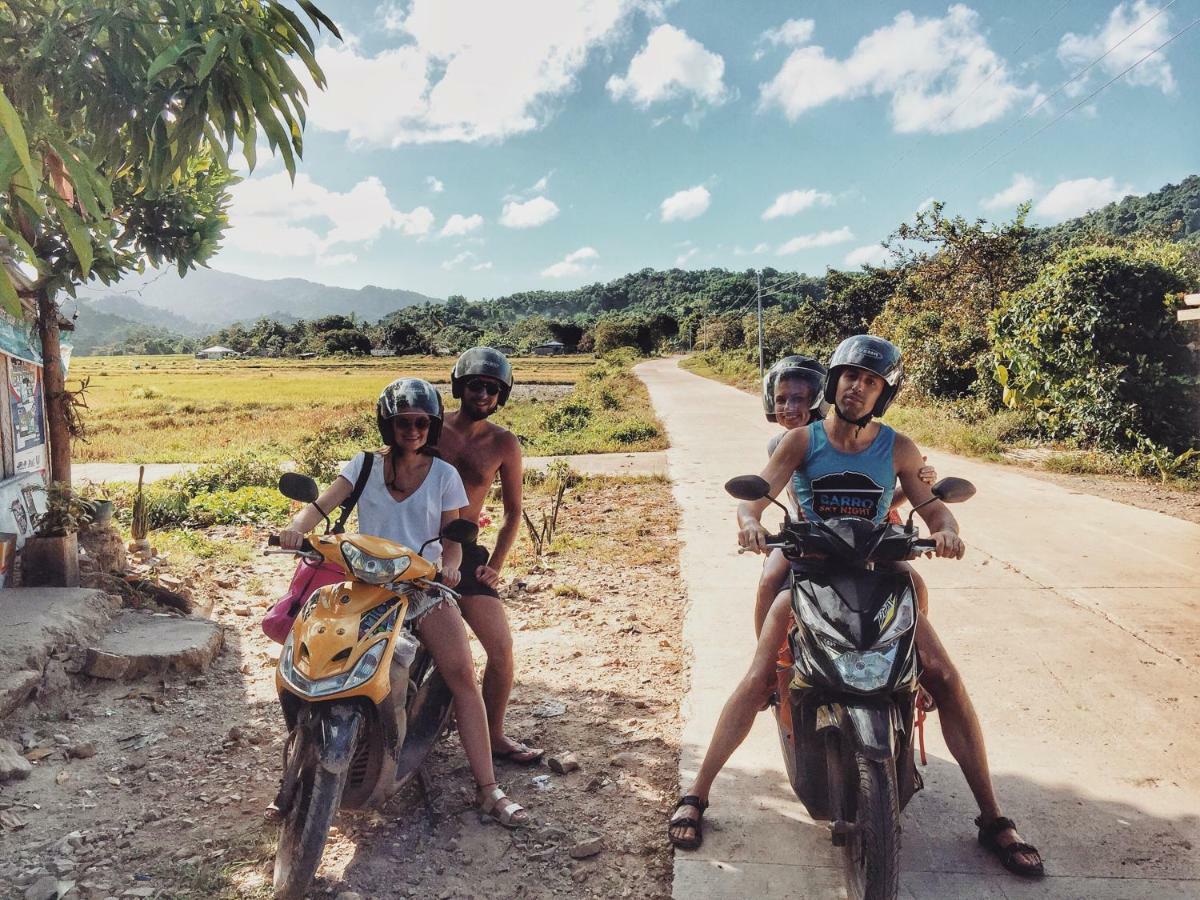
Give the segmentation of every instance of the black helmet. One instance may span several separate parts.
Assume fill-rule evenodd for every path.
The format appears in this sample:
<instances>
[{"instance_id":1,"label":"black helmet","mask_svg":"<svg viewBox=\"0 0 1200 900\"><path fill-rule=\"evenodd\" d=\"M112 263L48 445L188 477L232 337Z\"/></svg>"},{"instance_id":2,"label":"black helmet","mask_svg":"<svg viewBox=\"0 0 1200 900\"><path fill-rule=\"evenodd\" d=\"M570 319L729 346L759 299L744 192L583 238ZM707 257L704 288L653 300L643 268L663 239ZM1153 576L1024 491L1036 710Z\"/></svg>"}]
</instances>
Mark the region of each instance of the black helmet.
<instances>
[{"instance_id":1,"label":"black helmet","mask_svg":"<svg viewBox=\"0 0 1200 900\"><path fill-rule=\"evenodd\" d=\"M488 377L500 382L499 405L503 406L506 402L513 385L512 367L505 355L493 348L482 346L472 348L464 352L457 361L451 373L451 382L452 396L456 399L462 398L465 381L475 376Z\"/></svg>"},{"instance_id":2,"label":"black helmet","mask_svg":"<svg viewBox=\"0 0 1200 900\"><path fill-rule=\"evenodd\" d=\"M824 400L829 403L835 403L836 388L842 368L855 367L869 371L881 377L885 381L885 386L868 418L882 416L897 395L903 383L903 368L900 350L889 341L872 335L860 335L846 339L839 345L830 358L828 374L825 381Z\"/></svg>"},{"instance_id":3,"label":"black helmet","mask_svg":"<svg viewBox=\"0 0 1200 900\"><path fill-rule=\"evenodd\" d=\"M385 387L377 402L377 422L381 438L388 447L394 446L394 435L390 420L402 413L419 412L427 414L431 419L426 446L433 447L437 444L443 422L443 407L440 395L432 384L419 378L400 378Z\"/></svg>"},{"instance_id":4,"label":"black helmet","mask_svg":"<svg viewBox=\"0 0 1200 900\"><path fill-rule=\"evenodd\" d=\"M768 421L778 422L775 410L774 391L780 377L798 378L808 382L812 388L814 398L811 411L814 418L823 418L829 407L823 397L823 383L826 372L825 368L818 360L802 355L789 355L780 359L768 370L763 379L762 394L764 412Z\"/></svg>"}]
</instances>

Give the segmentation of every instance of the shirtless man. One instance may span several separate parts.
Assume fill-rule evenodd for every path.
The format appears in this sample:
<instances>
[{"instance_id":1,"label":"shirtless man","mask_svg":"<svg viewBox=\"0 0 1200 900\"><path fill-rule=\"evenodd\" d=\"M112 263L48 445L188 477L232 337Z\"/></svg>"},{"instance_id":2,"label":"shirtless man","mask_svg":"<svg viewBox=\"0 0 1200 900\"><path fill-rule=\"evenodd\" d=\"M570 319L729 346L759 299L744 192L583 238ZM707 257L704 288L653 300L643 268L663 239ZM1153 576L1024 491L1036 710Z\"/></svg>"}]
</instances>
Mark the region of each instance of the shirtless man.
<instances>
[{"instance_id":1,"label":"shirtless man","mask_svg":"<svg viewBox=\"0 0 1200 900\"><path fill-rule=\"evenodd\" d=\"M539 763L545 751L508 738L504 731L504 719L514 679L512 636L505 611L497 591L501 571L521 523L523 467L520 445L515 434L486 420L507 401L513 383L512 368L503 354L489 347L475 347L462 354L451 372L452 396L460 401L459 409L446 414L438 447L444 459L459 471L469 500L461 515L478 522L486 497L499 473L504 517L493 552L481 545L463 548L460 612L481 643L487 655L482 686L494 759L529 765Z\"/></svg>"}]
</instances>

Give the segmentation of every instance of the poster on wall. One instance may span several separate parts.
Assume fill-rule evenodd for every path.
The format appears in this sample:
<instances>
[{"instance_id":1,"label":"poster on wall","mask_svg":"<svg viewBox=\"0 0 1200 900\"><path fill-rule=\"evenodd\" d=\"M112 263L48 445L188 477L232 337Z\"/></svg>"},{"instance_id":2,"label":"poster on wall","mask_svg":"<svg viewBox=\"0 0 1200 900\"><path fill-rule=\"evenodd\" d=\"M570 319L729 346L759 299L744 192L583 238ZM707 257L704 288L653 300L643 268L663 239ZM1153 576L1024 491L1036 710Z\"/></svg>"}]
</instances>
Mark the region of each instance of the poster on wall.
<instances>
[{"instance_id":1,"label":"poster on wall","mask_svg":"<svg viewBox=\"0 0 1200 900\"><path fill-rule=\"evenodd\" d=\"M46 502L45 479L41 472L29 472L0 483L0 531L17 535L16 547L21 547L26 539L32 535L35 521L46 511Z\"/></svg>"},{"instance_id":2,"label":"poster on wall","mask_svg":"<svg viewBox=\"0 0 1200 900\"><path fill-rule=\"evenodd\" d=\"M10 356L6 358L9 369L9 400L11 412L13 453L16 473L42 471L46 466L46 435L41 386L41 368L30 363Z\"/></svg>"}]
</instances>

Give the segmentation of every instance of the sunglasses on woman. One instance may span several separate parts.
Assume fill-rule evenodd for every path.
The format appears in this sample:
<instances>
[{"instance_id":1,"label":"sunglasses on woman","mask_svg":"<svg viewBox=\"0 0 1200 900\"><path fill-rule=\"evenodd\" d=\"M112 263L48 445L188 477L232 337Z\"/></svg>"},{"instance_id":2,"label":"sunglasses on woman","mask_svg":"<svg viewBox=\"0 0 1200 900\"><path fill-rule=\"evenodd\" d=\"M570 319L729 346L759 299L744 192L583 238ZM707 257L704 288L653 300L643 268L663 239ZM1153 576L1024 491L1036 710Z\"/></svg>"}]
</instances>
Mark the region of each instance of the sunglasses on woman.
<instances>
[{"instance_id":1,"label":"sunglasses on woman","mask_svg":"<svg viewBox=\"0 0 1200 900\"><path fill-rule=\"evenodd\" d=\"M401 431L414 431L418 432L428 430L430 426L431 420L427 417L419 417L399 416L393 420L395 428Z\"/></svg>"},{"instance_id":2,"label":"sunglasses on woman","mask_svg":"<svg viewBox=\"0 0 1200 900\"><path fill-rule=\"evenodd\" d=\"M490 396L496 396L500 391L500 385L495 382L482 379L473 379L465 383L466 389L472 392L479 393L485 392Z\"/></svg>"}]
</instances>

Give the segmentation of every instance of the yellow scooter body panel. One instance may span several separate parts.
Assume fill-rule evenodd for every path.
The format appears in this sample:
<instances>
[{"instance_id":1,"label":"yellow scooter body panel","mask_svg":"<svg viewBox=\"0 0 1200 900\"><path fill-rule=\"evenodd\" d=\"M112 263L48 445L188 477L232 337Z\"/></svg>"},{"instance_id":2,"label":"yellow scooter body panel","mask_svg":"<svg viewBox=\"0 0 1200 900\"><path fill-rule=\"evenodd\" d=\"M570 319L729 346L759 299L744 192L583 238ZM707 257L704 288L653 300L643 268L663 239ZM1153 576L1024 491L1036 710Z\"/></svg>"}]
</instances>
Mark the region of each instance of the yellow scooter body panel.
<instances>
[{"instance_id":1,"label":"yellow scooter body panel","mask_svg":"<svg viewBox=\"0 0 1200 900\"><path fill-rule=\"evenodd\" d=\"M352 533L311 538L310 543L326 559L347 571L348 580L322 587L304 603L291 630L291 663L296 673L309 681L316 682L352 671L364 654L381 641L387 642L380 664L365 683L337 692L314 697L289 684L278 666L276 672L276 686L279 693L290 692L307 699L334 700L361 696L378 705L389 694L389 661L408 606L407 597L388 586L370 584L354 579L341 552L341 542L350 542L364 552L380 558L411 557L410 565L397 581L406 582L435 578L437 568L408 547L377 537ZM396 604L376 620L359 639L362 617L394 597Z\"/></svg>"}]
</instances>

